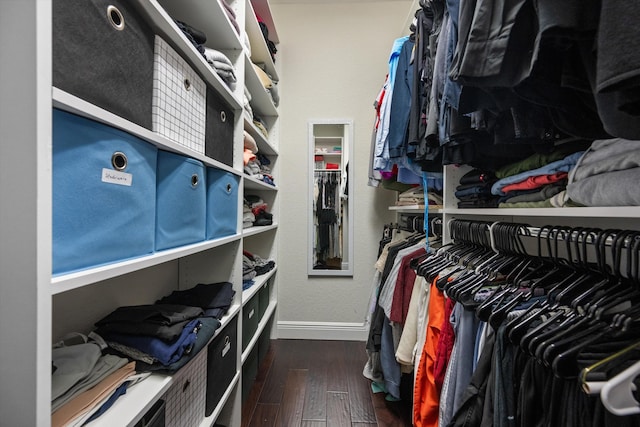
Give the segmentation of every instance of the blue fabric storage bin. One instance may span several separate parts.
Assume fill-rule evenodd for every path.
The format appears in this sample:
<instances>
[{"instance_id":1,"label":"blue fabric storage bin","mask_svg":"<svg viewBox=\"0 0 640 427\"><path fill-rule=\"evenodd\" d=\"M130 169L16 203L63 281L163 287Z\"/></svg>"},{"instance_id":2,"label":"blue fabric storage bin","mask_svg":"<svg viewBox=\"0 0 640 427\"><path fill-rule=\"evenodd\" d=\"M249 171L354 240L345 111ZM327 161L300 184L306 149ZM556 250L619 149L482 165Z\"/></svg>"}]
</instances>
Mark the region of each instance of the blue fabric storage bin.
<instances>
[{"instance_id":1,"label":"blue fabric storage bin","mask_svg":"<svg viewBox=\"0 0 640 427\"><path fill-rule=\"evenodd\" d=\"M52 265L53 275L87 268L152 253L154 249L156 170L157 147L123 131L58 109L53 109L52 236Z\"/></svg>"},{"instance_id":2,"label":"blue fabric storage bin","mask_svg":"<svg viewBox=\"0 0 640 427\"><path fill-rule=\"evenodd\" d=\"M158 154L157 170L156 235L156 251L194 243L205 240L206 222L206 187L205 166L201 161L178 154L160 150Z\"/></svg>"},{"instance_id":3,"label":"blue fabric storage bin","mask_svg":"<svg viewBox=\"0 0 640 427\"><path fill-rule=\"evenodd\" d=\"M239 177L229 172L214 168L207 168L207 220L206 231L207 239L214 239L227 236L232 235L237 233L238 214L238 195Z\"/></svg>"}]
</instances>

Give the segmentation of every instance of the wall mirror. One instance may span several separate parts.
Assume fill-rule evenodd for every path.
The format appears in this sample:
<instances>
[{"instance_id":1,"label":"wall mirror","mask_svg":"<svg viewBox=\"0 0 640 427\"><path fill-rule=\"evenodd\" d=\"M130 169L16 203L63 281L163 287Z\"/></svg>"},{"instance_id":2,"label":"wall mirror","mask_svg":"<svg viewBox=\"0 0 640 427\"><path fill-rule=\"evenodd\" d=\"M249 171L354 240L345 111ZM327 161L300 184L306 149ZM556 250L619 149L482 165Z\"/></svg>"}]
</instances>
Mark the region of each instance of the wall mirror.
<instances>
[{"instance_id":1,"label":"wall mirror","mask_svg":"<svg viewBox=\"0 0 640 427\"><path fill-rule=\"evenodd\" d=\"M353 121L342 119L309 120L308 129L309 151L309 223L308 275L321 276L353 276L353 271L353 176Z\"/></svg>"}]
</instances>

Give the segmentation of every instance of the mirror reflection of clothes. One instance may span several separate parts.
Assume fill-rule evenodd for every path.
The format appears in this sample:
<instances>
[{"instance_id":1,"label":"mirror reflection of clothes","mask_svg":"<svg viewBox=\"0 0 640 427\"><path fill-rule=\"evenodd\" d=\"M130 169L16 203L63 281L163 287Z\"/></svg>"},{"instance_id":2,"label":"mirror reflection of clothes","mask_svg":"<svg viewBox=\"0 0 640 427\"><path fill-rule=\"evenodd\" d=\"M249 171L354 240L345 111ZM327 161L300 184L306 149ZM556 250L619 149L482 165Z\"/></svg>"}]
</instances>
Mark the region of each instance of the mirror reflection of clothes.
<instances>
[{"instance_id":1,"label":"mirror reflection of clothes","mask_svg":"<svg viewBox=\"0 0 640 427\"><path fill-rule=\"evenodd\" d=\"M342 207L340 193L341 182L340 171L316 171L314 175L314 215L316 231L315 246L315 259L314 265L320 268L326 268L327 260L331 258L342 259L341 229L342 225Z\"/></svg>"}]
</instances>

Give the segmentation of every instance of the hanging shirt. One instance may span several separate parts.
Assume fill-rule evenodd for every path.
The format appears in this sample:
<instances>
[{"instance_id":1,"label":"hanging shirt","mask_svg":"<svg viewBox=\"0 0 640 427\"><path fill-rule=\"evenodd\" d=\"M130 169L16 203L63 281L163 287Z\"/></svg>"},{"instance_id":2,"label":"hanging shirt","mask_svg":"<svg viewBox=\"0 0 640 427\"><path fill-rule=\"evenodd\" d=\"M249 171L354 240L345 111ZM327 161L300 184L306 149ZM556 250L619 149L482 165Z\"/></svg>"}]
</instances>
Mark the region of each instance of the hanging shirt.
<instances>
[{"instance_id":1,"label":"hanging shirt","mask_svg":"<svg viewBox=\"0 0 640 427\"><path fill-rule=\"evenodd\" d=\"M389 163L389 149L388 144L389 122L391 110L391 101L396 74L397 66L402 47L410 37L406 36L397 39L394 41L389 61L389 77L385 86L385 95L380 110L380 123L377 131L375 148L374 169L379 170L388 170L390 166Z\"/></svg>"}]
</instances>

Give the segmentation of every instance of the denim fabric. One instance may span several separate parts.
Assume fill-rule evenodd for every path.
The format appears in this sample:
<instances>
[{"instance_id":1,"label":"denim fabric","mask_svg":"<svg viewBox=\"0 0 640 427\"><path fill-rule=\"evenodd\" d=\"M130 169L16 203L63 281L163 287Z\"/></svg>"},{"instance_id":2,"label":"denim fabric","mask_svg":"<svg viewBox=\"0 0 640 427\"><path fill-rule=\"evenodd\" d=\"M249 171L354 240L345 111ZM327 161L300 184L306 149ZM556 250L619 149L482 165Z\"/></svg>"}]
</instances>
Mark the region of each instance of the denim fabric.
<instances>
[{"instance_id":1,"label":"denim fabric","mask_svg":"<svg viewBox=\"0 0 640 427\"><path fill-rule=\"evenodd\" d=\"M515 400L514 398L517 394L517 389L513 380L514 351L514 347L509 344L506 335L506 323L503 323L498 329L496 336L494 367L495 391L495 395L493 413L493 425L496 427L516 427L515 412Z\"/></svg>"},{"instance_id":2,"label":"denim fabric","mask_svg":"<svg viewBox=\"0 0 640 427\"><path fill-rule=\"evenodd\" d=\"M389 157L391 160L403 157L406 153L407 135L409 118L411 106L411 95L413 75L413 67L411 63L413 50L415 43L409 39L403 44L398 61L391 103L391 108L389 120L389 132L388 137Z\"/></svg>"},{"instance_id":3,"label":"denim fabric","mask_svg":"<svg viewBox=\"0 0 640 427\"><path fill-rule=\"evenodd\" d=\"M402 374L400 366L395 357L395 353L393 332L388 318L387 317L383 323L381 346L380 353L380 362L384 379L384 383L389 394L396 399L400 399L400 386Z\"/></svg>"},{"instance_id":4,"label":"denim fabric","mask_svg":"<svg viewBox=\"0 0 640 427\"><path fill-rule=\"evenodd\" d=\"M389 60L389 73L386 85L386 91L380 111L380 122L376 136L374 166L374 170L390 170L389 157L388 137L389 131L389 122L391 110L391 101L393 94L396 72L400 54L404 44L408 39L408 35L395 40L393 44Z\"/></svg>"},{"instance_id":5,"label":"denim fabric","mask_svg":"<svg viewBox=\"0 0 640 427\"><path fill-rule=\"evenodd\" d=\"M453 350L447 373L451 375L451 380L445 393L444 388L441 397L441 402L445 401L445 409L441 411L440 420L440 424L444 426L448 424L457 410L462 405L464 392L469 384L474 371L474 365L475 359L474 354L480 322L475 315L474 311L466 310L462 304L456 304L452 313L451 320L455 333L456 339Z\"/></svg>"}]
</instances>

